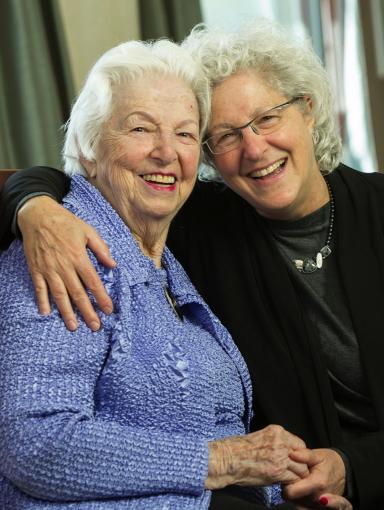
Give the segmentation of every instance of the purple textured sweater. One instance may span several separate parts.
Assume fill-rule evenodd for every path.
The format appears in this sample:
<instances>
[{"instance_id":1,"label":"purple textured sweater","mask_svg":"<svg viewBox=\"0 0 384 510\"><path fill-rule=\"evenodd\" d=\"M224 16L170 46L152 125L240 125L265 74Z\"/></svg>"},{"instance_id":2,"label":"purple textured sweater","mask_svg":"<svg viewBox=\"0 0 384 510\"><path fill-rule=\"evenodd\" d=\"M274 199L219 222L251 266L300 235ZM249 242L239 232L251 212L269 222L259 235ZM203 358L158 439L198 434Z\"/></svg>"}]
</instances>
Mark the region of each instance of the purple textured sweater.
<instances>
[{"instance_id":1,"label":"purple textured sweater","mask_svg":"<svg viewBox=\"0 0 384 510\"><path fill-rule=\"evenodd\" d=\"M102 317L103 327L99 332L91 332L81 320L77 333L67 331L55 307L51 315L42 318L37 312L33 289L20 242L16 241L0 259L0 508L5 510L74 508L79 509L207 509L211 493L203 489L208 465L208 440L248 431L251 409L251 389L249 375L244 362L228 333L199 296L179 264L166 248L163 257L164 270L157 269L151 260L143 255L127 227L102 195L82 177L75 177L65 202L67 208L95 227L108 244L118 266L113 270L97 269L114 302L114 314ZM163 290L167 283L184 315L184 320L180 321L168 303ZM270 495L268 490L260 490L260 495L267 501Z\"/></svg>"}]
</instances>

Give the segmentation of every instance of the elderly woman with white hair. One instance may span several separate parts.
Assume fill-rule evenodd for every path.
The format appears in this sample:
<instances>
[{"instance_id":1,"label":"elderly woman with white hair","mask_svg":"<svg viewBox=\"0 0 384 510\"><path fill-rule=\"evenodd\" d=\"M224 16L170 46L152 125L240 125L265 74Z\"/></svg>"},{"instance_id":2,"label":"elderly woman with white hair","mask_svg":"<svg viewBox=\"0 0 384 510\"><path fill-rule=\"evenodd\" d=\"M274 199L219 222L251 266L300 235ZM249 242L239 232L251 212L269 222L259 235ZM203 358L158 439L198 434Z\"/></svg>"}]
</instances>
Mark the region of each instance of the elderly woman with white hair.
<instances>
[{"instance_id":1,"label":"elderly woman with white hair","mask_svg":"<svg viewBox=\"0 0 384 510\"><path fill-rule=\"evenodd\" d=\"M149 44L133 41L107 51L93 67L70 115L64 149L65 173L72 176L71 189L65 200L65 207L83 221L93 224L104 238L117 263L116 269L96 268L113 301L114 313L103 317L103 328L94 333L83 323L76 332L67 331L56 308L50 316L40 316L35 307L33 287L19 240L0 258L0 387L1 403L0 426L0 507L5 510L38 509L208 509L211 490L229 485L265 486L280 481L286 484L308 474L307 465L290 459L289 454L305 446L303 441L276 425L246 436L251 418L251 387L247 367L227 331L208 308L165 245L169 224L194 187L200 155L200 135L206 126L209 101L208 82L190 56L178 46L166 40ZM253 491L252 499L265 503L280 502L278 486Z\"/></svg>"}]
</instances>

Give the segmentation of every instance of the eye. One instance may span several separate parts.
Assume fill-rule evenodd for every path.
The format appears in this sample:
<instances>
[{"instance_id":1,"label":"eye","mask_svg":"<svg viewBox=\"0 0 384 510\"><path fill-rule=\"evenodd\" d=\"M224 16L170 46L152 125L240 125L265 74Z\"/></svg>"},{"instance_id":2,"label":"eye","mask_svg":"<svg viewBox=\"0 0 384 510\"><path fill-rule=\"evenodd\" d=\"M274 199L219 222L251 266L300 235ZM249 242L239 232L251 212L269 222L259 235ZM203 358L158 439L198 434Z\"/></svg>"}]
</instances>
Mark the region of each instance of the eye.
<instances>
[{"instance_id":1,"label":"eye","mask_svg":"<svg viewBox=\"0 0 384 510\"><path fill-rule=\"evenodd\" d=\"M136 132L143 133L148 132L148 128L141 126L136 126L138 127L133 127L131 130L131 131Z\"/></svg>"},{"instance_id":2,"label":"eye","mask_svg":"<svg viewBox=\"0 0 384 510\"><path fill-rule=\"evenodd\" d=\"M183 132L178 132L177 135L178 137L182 138L184 143L192 143L197 142L198 138L198 135L192 132L188 132L182 131Z\"/></svg>"},{"instance_id":3,"label":"eye","mask_svg":"<svg viewBox=\"0 0 384 510\"><path fill-rule=\"evenodd\" d=\"M278 122L282 116L277 113L270 114L264 115L253 122L259 126L268 126Z\"/></svg>"},{"instance_id":4,"label":"eye","mask_svg":"<svg viewBox=\"0 0 384 510\"><path fill-rule=\"evenodd\" d=\"M222 144L228 144L234 141L238 138L238 133L235 131L228 131L222 133L215 136L214 139L215 144L219 145Z\"/></svg>"}]
</instances>

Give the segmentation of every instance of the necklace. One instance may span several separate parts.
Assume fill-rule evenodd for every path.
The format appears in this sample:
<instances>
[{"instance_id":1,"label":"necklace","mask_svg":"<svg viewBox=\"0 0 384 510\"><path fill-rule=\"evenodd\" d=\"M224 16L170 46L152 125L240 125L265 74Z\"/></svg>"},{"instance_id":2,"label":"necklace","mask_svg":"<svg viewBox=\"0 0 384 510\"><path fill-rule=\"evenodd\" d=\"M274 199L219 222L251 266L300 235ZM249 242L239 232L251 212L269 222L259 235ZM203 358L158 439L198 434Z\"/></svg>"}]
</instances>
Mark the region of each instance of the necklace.
<instances>
[{"instance_id":1,"label":"necklace","mask_svg":"<svg viewBox=\"0 0 384 510\"><path fill-rule=\"evenodd\" d=\"M330 199L330 216L329 223L328 232L325 245L321 248L313 258L297 259L292 259L293 264L299 272L309 274L307 273L312 273L319 269L321 269L323 265L323 260L329 256L332 252L330 246L333 230L335 211L335 205L332 190L329 183L325 177Z\"/></svg>"},{"instance_id":2,"label":"necklace","mask_svg":"<svg viewBox=\"0 0 384 510\"><path fill-rule=\"evenodd\" d=\"M183 321L183 314L180 308L177 304L175 297L172 294L168 286L164 284L164 293L168 302L170 305L173 311L179 319L181 321Z\"/></svg>"}]
</instances>

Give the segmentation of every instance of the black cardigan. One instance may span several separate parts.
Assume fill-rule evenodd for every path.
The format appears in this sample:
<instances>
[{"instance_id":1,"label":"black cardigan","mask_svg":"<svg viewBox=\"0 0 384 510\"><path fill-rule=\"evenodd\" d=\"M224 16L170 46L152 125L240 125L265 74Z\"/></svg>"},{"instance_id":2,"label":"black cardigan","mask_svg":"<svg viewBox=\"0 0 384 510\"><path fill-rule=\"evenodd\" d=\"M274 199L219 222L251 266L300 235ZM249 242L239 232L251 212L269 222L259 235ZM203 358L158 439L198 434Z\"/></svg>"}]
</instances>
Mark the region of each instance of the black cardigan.
<instances>
[{"instance_id":1,"label":"black cardigan","mask_svg":"<svg viewBox=\"0 0 384 510\"><path fill-rule=\"evenodd\" d=\"M303 438L310 448L338 446L348 455L352 466L359 504L354 507L369 510L381 508L384 497L384 477L382 465L384 454L384 301L384 176L380 174L362 174L342 165L328 177L335 197L336 209L334 237L336 245L332 256L336 257L347 302L360 348L362 360L380 430L344 444L327 374L318 343L305 316L298 292L288 270L263 221L247 203L228 189L216 184L198 183L190 199L174 221L168 239L168 245L184 266L193 282L216 314L230 331L247 362L253 382L255 417L252 424L253 431L274 422ZM68 188L68 181L58 172L34 169L12 178L7 187L15 206L22 187L25 193L40 190L48 191L60 200ZM0 204L0 210L9 225L13 209ZM25 187L25 175L32 175L33 182ZM0 234L3 245L6 226L2 224Z\"/></svg>"}]
</instances>

